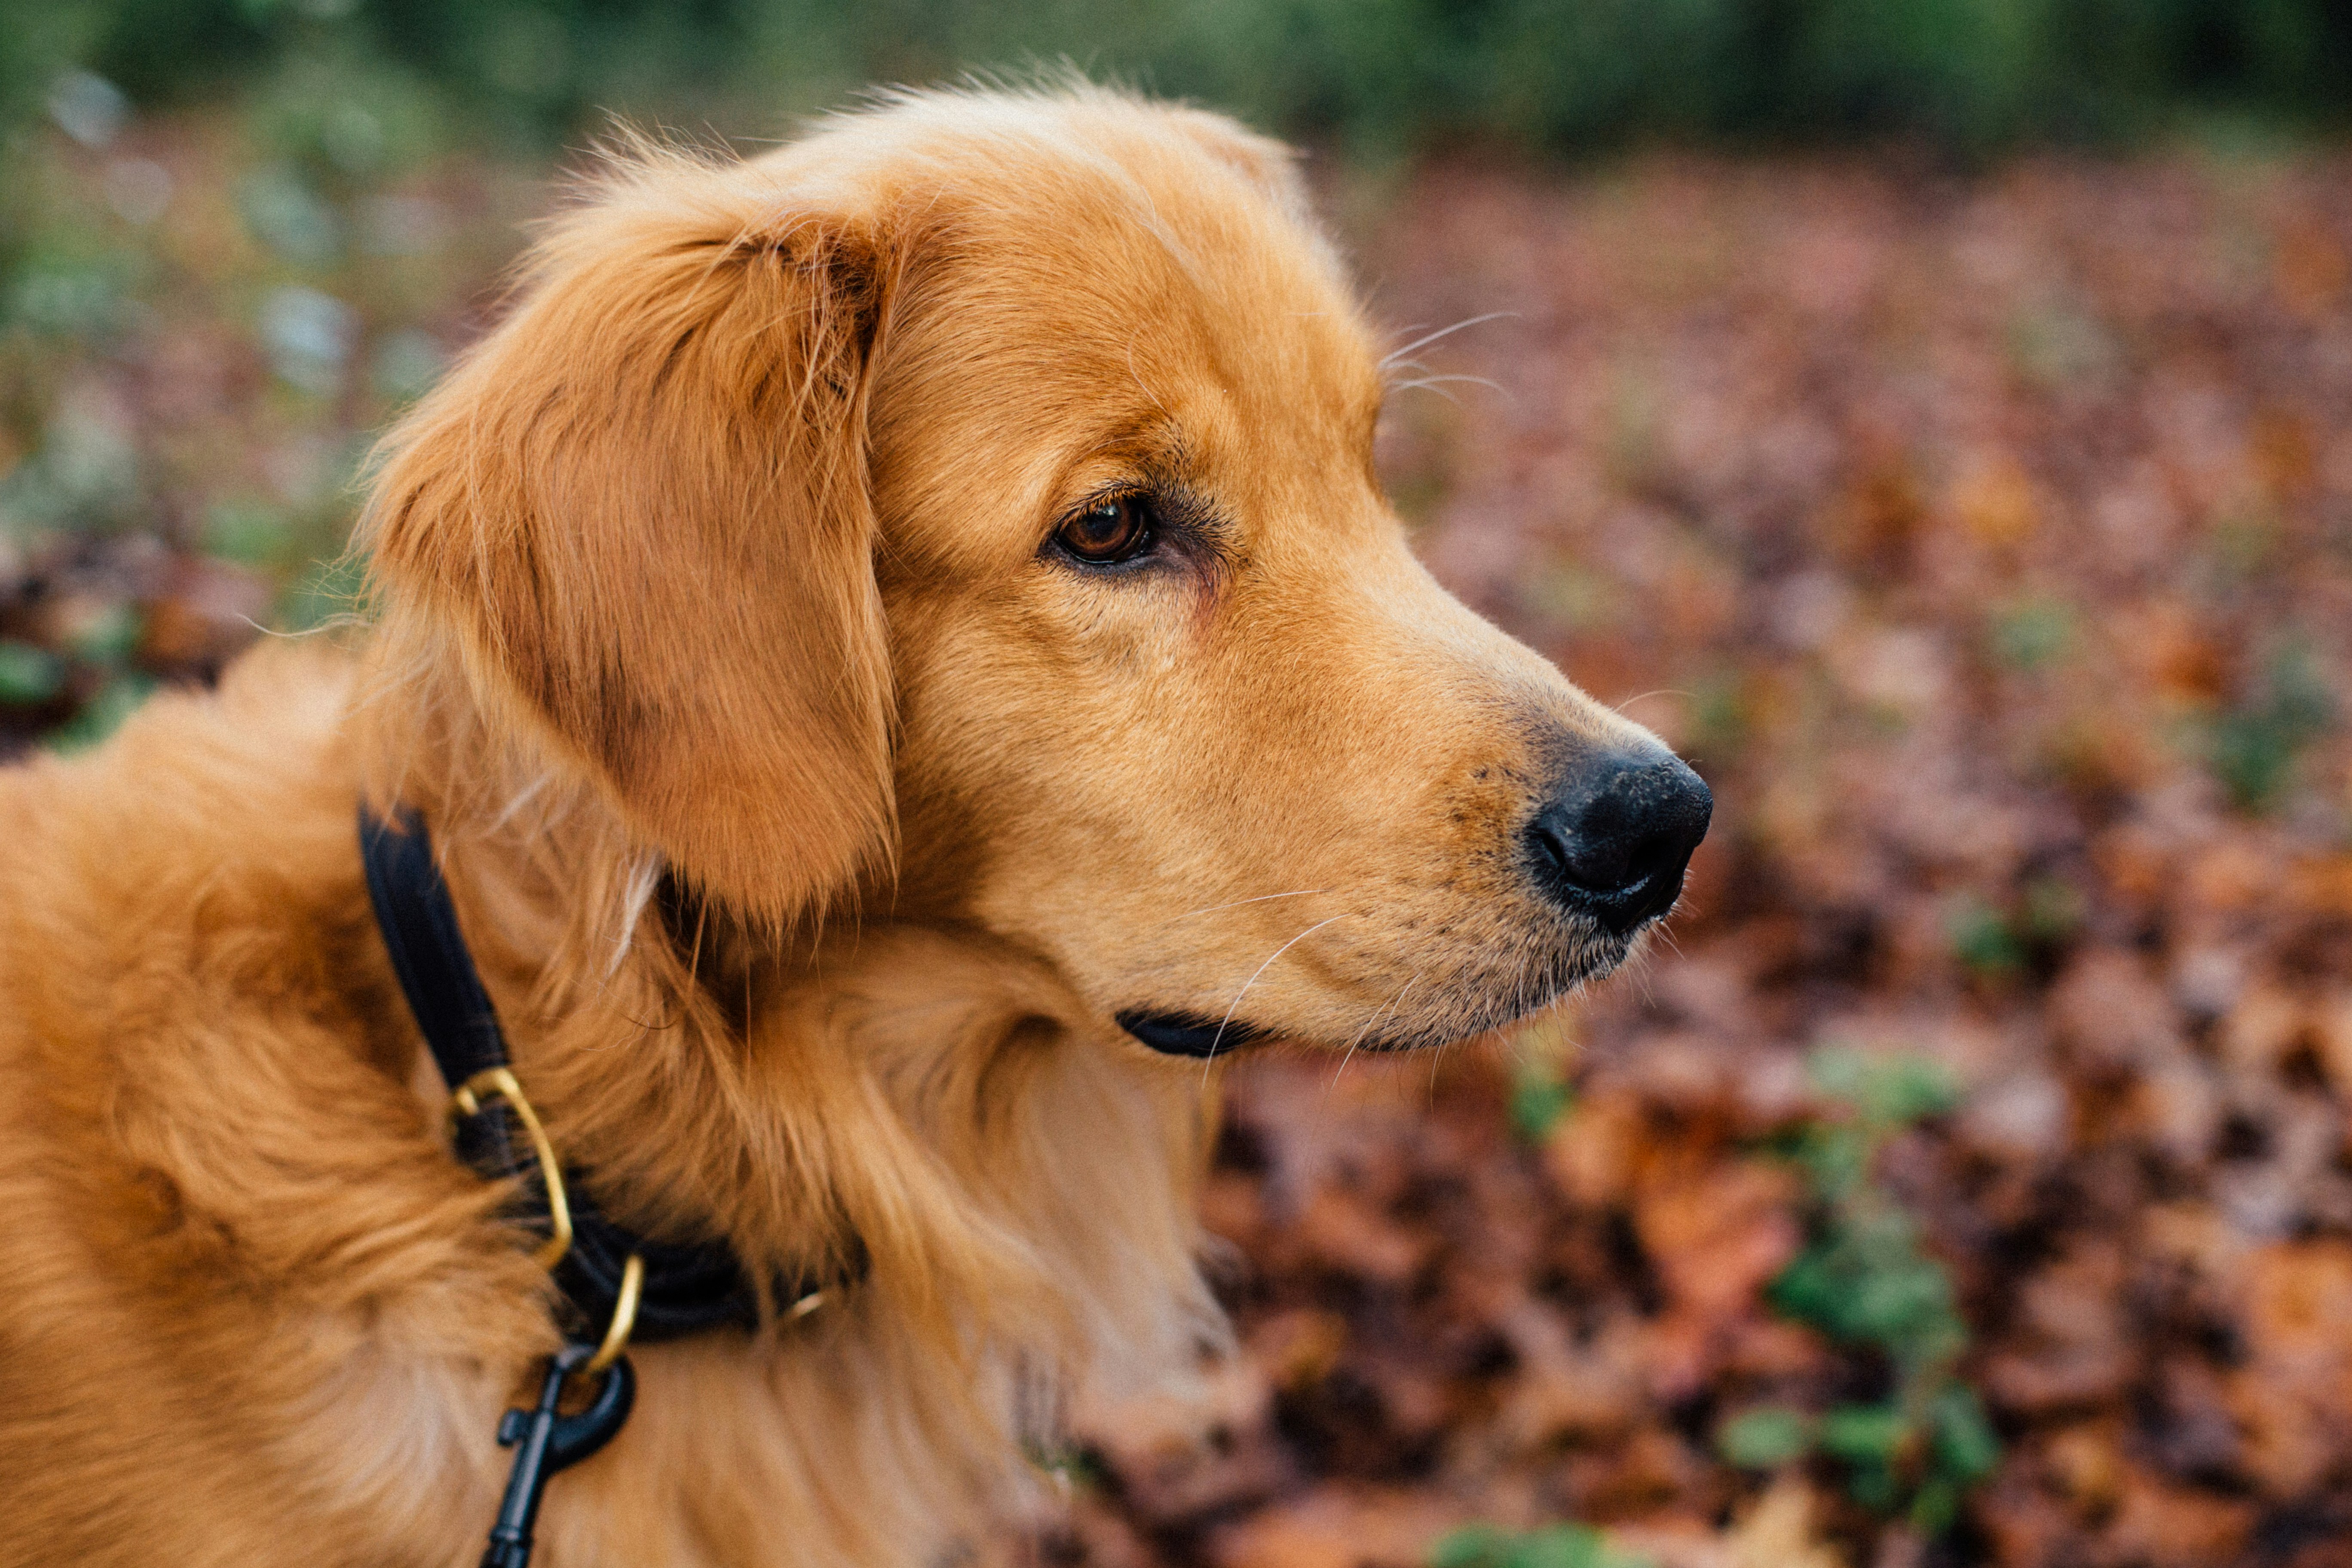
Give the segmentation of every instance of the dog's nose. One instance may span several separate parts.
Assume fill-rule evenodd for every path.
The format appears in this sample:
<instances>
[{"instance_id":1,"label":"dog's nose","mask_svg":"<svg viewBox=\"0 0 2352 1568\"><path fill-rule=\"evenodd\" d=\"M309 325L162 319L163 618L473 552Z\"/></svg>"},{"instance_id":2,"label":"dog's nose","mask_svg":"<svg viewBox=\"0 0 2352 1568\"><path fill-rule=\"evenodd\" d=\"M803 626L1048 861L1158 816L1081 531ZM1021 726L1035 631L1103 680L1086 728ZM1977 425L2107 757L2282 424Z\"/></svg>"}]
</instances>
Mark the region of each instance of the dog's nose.
<instances>
[{"instance_id":1,"label":"dog's nose","mask_svg":"<svg viewBox=\"0 0 2352 1568\"><path fill-rule=\"evenodd\" d=\"M1651 753L1610 753L1575 765L1530 822L1526 835L1536 881L1554 901L1621 936L1668 910L1679 895L1689 858L1704 837L1711 818L1712 796L1706 784L1680 760Z\"/></svg>"}]
</instances>

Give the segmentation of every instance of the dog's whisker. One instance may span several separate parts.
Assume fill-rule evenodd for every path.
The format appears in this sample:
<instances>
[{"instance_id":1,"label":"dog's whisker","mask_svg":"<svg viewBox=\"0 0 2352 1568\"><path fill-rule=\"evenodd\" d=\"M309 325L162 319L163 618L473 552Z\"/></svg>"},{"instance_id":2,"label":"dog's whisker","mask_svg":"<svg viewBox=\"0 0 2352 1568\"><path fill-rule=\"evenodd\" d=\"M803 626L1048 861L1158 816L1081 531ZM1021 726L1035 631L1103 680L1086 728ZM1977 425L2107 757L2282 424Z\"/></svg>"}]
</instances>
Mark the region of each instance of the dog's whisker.
<instances>
[{"instance_id":1,"label":"dog's whisker","mask_svg":"<svg viewBox=\"0 0 2352 1568\"><path fill-rule=\"evenodd\" d=\"M1329 1095L1335 1089L1356 1049L1385 1013L1401 1002L1403 994L1421 975L1417 971L1379 1008L1370 1015L1347 1048L1330 1083L1327 1088L1325 1097L1327 1103Z\"/></svg>"},{"instance_id":2,"label":"dog's whisker","mask_svg":"<svg viewBox=\"0 0 2352 1568\"><path fill-rule=\"evenodd\" d=\"M306 639L333 631L347 629L363 629L371 624L367 616L357 610L331 615L309 627L291 629L271 627L240 613L235 618L260 636L289 641Z\"/></svg>"},{"instance_id":3,"label":"dog's whisker","mask_svg":"<svg viewBox=\"0 0 2352 1568\"><path fill-rule=\"evenodd\" d=\"M1501 384L1488 378L1475 375L1448 374L1426 375L1391 384L1388 390L1395 392L1421 389L1432 390L1451 399L1451 395L1444 392L1444 387L1448 384L1463 384L1477 385L1500 394L1505 390Z\"/></svg>"},{"instance_id":4,"label":"dog's whisker","mask_svg":"<svg viewBox=\"0 0 2352 1568\"><path fill-rule=\"evenodd\" d=\"M1223 1037L1241 1002L1248 991L1263 974L1283 953L1315 931L1349 916L1351 911L1345 911L1304 929L1273 952L1244 984L1228 1006L1203 1058L1204 1072L1202 1083L1206 1086L1208 1067L1214 1062Z\"/></svg>"},{"instance_id":5,"label":"dog's whisker","mask_svg":"<svg viewBox=\"0 0 2352 1568\"><path fill-rule=\"evenodd\" d=\"M1316 889L1258 896L1201 909L1172 917L1160 923L1165 924L1207 913L1228 910L1259 902L1326 893L1332 889Z\"/></svg>"},{"instance_id":6,"label":"dog's whisker","mask_svg":"<svg viewBox=\"0 0 2352 1568\"><path fill-rule=\"evenodd\" d=\"M1632 705L1655 696L1670 695L1696 700L1695 694L1684 689L1654 689L1639 694L1622 699L1611 705L1612 710L1621 713Z\"/></svg>"},{"instance_id":7,"label":"dog's whisker","mask_svg":"<svg viewBox=\"0 0 2352 1568\"><path fill-rule=\"evenodd\" d=\"M1474 316L1425 334L1384 356L1378 363L1382 370L1423 348L1467 328L1501 319L1517 317L1518 311L1498 310Z\"/></svg>"}]
</instances>

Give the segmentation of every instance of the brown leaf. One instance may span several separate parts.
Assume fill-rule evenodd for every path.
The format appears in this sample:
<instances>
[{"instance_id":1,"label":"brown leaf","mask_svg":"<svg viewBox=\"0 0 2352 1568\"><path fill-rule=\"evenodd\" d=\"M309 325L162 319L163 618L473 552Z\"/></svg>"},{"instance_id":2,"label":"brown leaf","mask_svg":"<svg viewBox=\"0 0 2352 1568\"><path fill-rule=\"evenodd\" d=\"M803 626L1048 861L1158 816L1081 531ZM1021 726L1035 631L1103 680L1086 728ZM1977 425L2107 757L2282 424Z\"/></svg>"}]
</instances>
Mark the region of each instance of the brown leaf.
<instances>
[{"instance_id":1,"label":"brown leaf","mask_svg":"<svg viewBox=\"0 0 2352 1568\"><path fill-rule=\"evenodd\" d=\"M2138 1371L2137 1345L2121 1313L2119 1295L2125 1274L2121 1253L2110 1244L2085 1245L2026 1281L2018 1295L2018 1330L1987 1363L1984 1384L1995 1402L2011 1410L2036 1413L2096 1405L2118 1395Z\"/></svg>"},{"instance_id":2,"label":"brown leaf","mask_svg":"<svg viewBox=\"0 0 2352 1568\"><path fill-rule=\"evenodd\" d=\"M1811 1489L1801 1478L1790 1472L1779 1478L1727 1533L1726 1541L1728 1568L1844 1568L1844 1558L1833 1547L1817 1538L1814 1522L1819 1509Z\"/></svg>"},{"instance_id":3,"label":"brown leaf","mask_svg":"<svg viewBox=\"0 0 2352 1568\"><path fill-rule=\"evenodd\" d=\"M1594 1093L1559 1123L1544 1146L1544 1164L1570 1202L1589 1207L1608 1207L1624 1200L1630 1194L1645 1131L1646 1115L1637 1100L1627 1092Z\"/></svg>"},{"instance_id":4,"label":"brown leaf","mask_svg":"<svg viewBox=\"0 0 2352 1568\"><path fill-rule=\"evenodd\" d=\"M1792 1211L1799 1195L1797 1174L1786 1167L1746 1159L1724 1161L1691 1173L1664 1175L1642 1192L1633 1205L1636 1229L1674 1303L1708 1326L1754 1310L1760 1289L1794 1258L1803 1240Z\"/></svg>"},{"instance_id":5,"label":"brown leaf","mask_svg":"<svg viewBox=\"0 0 2352 1568\"><path fill-rule=\"evenodd\" d=\"M1395 1224L1375 1202L1360 1193L1333 1185L1322 1185L1308 1199L1292 1228L1292 1239L1308 1259L1337 1271L1391 1285L1401 1285L1413 1275L1431 1248L1431 1239Z\"/></svg>"},{"instance_id":6,"label":"brown leaf","mask_svg":"<svg viewBox=\"0 0 2352 1568\"><path fill-rule=\"evenodd\" d=\"M1219 1568L1422 1568L1438 1537L1463 1521L1460 1510L1424 1492L1328 1484L1213 1534L1208 1559Z\"/></svg>"},{"instance_id":7,"label":"brown leaf","mask_svg":"<svg viewBox=\"0 0 2352 1568\"><path fill-rule=\"evenodd\" d=\"M2050 994L2051 1017L2061 1039L2095 1065L2115 1068L2161 1059L2178 1049L2183 1029L2176 1006L2144 963L2134 953L2109 948L2089 948L2072 960Z\"/></svg>"},{"instance_id":8,"label":"brown leaf","mask_svg":"<svg viewBox=\"0 0 2352 1568\"><path fill-rule=\"evenodd\" d=\"M1108 1406L1081 1407L1073 1416L1073 1427L1097 1449L1116 1478L1128 1506L1149 1525L1163 1528L1216 1510L1260 1500L1279 1491L1291 1479L1291 1463L1270 1430L1272 1392L1258 1367L1244 1357L1216 1364L1193 1380Z\"/></svg>"},{"instance_id":9,"label":"brown leaf","mask_svg":"<svg viewBox=\"0 0 2352 1568\"><path fill-rule=\"evenodd\" d=\"M1289 1392L1321 1380L1329 1373L1349 1344L1349 1331L1347 1319L1334 1312L1298 1310L1277 1314L1257 1324L1248 1335L1247 1351L1278 1390Z\"/></svg>"},{"instance_id":10,"label":"brown leaf","mask_svg":"<svg viewBox=\"0 0 2352 1568\"><path fill-rule=\"evenodd\" d=\"M2352 1243L2319 1241L2278 1244L2256 1249L2242 1260L2235 1280L2242 1301L2241 1329L2247 1360L2229 1376L2228 1405L2244 1434L2246 1468L2266 1493L2282 1498L2302 1494L2339 1470L2352 1449Z\"/></svg>"},{"instance_id":11,"label":"brown leaf","mask_svg":"<svg viewBox=\"0 0 2352 1568\"><path fill-rule=\"evenodd\" d=\"M2126 1478L2112 1521L2097 1536L2091 1558L2095 1563L2151 1568L2211 1568L2234 1561L2255 1523L2255 1510L2248 1502L2163 1483L2133 1470Z\"/></svg>"},{"instance_id":12,"label":"brown leaf","mask_svg":"<svg viewBox=\"0 0 2352 1568\"><path fill-rule=\"evenodd\" d=\"M1580 1344L1552 1308L1527 1301L1500 1323L1519 1364L1507 1384L1496 1425L1514 1451L1528 1451L1564 1441L1606 1437L1629 1428L1643 1413L1643 1378L1640 1358L1641 1325L1627 1316L1612 1317L1599 1332Z\"/></svg>"}]
</instances>

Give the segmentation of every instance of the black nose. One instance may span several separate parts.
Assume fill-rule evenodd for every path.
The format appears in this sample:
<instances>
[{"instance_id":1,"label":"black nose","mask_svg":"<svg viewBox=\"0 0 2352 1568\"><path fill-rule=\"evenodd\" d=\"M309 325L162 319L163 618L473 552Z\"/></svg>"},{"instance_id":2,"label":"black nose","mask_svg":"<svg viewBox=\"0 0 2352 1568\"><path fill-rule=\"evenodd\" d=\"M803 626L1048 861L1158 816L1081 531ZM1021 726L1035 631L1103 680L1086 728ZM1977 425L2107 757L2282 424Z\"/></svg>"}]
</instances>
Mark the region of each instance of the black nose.
<instances>
[{"instance_id":1,"label":"black nose","mask_svg":"<svg viewBox=\"0 0 2352 1568\"><path fill-rule=\"evenodd\" d=\"M1553 900L1621 935L1669 910L1680 893L1688 859L1706 833L1713 802L1706 785L1679 760L1653 753L1608 754L1574 764L1530 823L1526 835L1535 880Z\"/></svg>"}]
</instances>

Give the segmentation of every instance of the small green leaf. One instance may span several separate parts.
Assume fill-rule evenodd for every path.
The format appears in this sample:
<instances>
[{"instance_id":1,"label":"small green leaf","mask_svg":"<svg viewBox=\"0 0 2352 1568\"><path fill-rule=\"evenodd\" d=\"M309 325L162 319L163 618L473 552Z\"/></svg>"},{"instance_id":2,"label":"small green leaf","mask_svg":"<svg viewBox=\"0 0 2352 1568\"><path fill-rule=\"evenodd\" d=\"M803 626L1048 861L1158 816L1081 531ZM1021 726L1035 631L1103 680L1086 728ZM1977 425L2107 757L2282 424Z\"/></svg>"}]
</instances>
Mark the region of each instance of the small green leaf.
<instances>
[{"instance_id":1,"label":"small green leaf","mask_svg":"<svg viewBox=\"0 0 2352 1568\"><path fill-rule=\"evenodd\" d=\"M1923 1485L1914 1498L1908 1512L1909 1521L1916 1530L1931 1538L1940 1534L1957 1521L1962 1494L1960 1486L1949 1478L1937 1477Z\"/></svg>"},{"instance_id":2,"label":"small green leaf","mask_svg":"<svg viewBox=\"0 0 2352 1568\"><path fill-rule=\"evenodd\" d=\"M1825 1046L1811 1052L1807 1064L1809 1079L1824 1097L1850 1107L1864 1122L1874 1128L1895 1127L1949 1111L1960 1100L1958 1088L1948 1070L1931 1058L1909 1053L1869 1054L1840 1046Z\"/></svg>"},{"instance_id":3,"label":"small green leaf","mask_svg":"<svg viewBox=\"0 0 2352 1568\"><path fill-rule=\"evenodd\" d=\"M2003 664L2022 670L2036 670L2056 662L2070 650L2075 636L2075 617L2070 606L2059 599L2026 598L2004 605L1993 615L1989 636L1994 656Z\"/></svg>"},{"instance_id":4,"label":"small green leaf","mask_svg":"<svg viewBox=\"0 0 2352 1568\"><path fill-rule=\"evenodd\" d=\"M1892 1513L1898 1505L1900 1489L1892 1469L1884 1464L1865 1463L1858 1466L1850 1475L1848 1484L1849 1495L1864 1506L1880 1514Z\"/></svg>"},{"instance_id":5,"label":"small green leaf","mask_svg":"<svg viewBox=\"0 0 2352 1568\"><path fill-rule=\"evenodd\" d=\"M1935 1536L1956 1520L1967 1488L1998 1463L1999 1445L1973 1393L1953 1377L1969 1335L1948 1270L1923 1247L1917 1221L1872 1177L1873 1162L1889 1139L1915 1121L1951 1110L1960 1097L1952 1076L1930 1058L1823 1047L1808 1063L1815 1088L1849 1115L1809 1121L1778 1141L1777 1147L1807 1174L1814 1196L1807 1245L1767 1289L1774 1310L1844 1344L1869 1347L1891 1363L1897 1384L1884 1405L1839 1406L1815 1420L1798 1411L1767 1407L1748 1413L1721 1429L1717 1446L1732 1462L1763 1469L1821 1451L1844 1465L1849 1493L1864 1506Z\"/></svg>"},{"instance_id":6,"label":"small green leaf","mask_svg":"<svg viewBox=\"0 0 2352 1568\"><path fill-rule=\"evenodd\" d=\"M1862 1110L1870 1121L1884 1126L1905 1125L1950 1111L1960 1100L1959 1089L1949 1071L1937 1062L1917 1055L1901 1054L1877 1063L1868 1081Z\"/></svg>"},{"instance_id":7,"label":"small green leaf","mask_svg":"<svg viewBox=\"0 0 2352 1568\"><path fill-rule=\"evenodd\" d=\"M93 664L114 665L126 661L137 647L143 629L143 618L134 605L126 603L114 605L95 616L74 634L69 651L77 658Z\"/></svg>"},{"instance_id":8,"label":"small green leaf","mask_svg":"<svg viewBox=\"0 0 2352 1568\"><path fill-rule=\"evenodd\" d=\"M1820 1434L1822 1447L1829 1453L1853 1462L1883 1465L1895 1458L1912 1435L1910 1424L1901 1410L1891 1406L1843 1405L1832 1409L1822 1419Z\"/></svg>"},{"instance_id":9,"label":"small green leaf","mask_svg":"<svg viewBox=\"0 0 2352 1568\"><path fill-rule=\"evenodd\" d=\"M16 640L0 640L0 703L28 706L48 701L62 689L65 672L62 661L40 647Z\"/></svg>"},{"instance_id":10,"label":"small green leaf","mask_svg":"<svg viewBox=\"0 0 2352 1568\"><path fill-rule=\"evenodd\" d=\"M1551 1071L1524 1073L1514 1087L1510 1101L1510 1113L1514 1129L1526 1142L1540 1143L1573 1105L1574 1089Z\"/></svg>"},{"instance_id":11,"label":"small green leaf","mask_svg":"<svg viewBox=\"0 0 2352 1568\"><path fill-rule=\"evenodd\" d=\"M1773 1468L1802 1458L1812 1447L1815 1426L1811 1417L1798 1410L1781 1406L1763 1406L1745 1412L1724 1425L1717 1434L1717 1447L1727 1461L1743 1468L1763 1469Z\"/></svg>"},{"instance_id":12,"label":"small green leaf","mask_svg":"<svg viewBox=\"0 0 2352 1568\"><path fill-rule=\"evenodd\" d=\"M1514 1534L1483 1524L1462 1527L1442 1538L1431 1551L1429 1568L1651 1568L1647 1561L1614 1551L1601 1531L1582 1524L1565 1523Z\"/></svg>"},{"instance_id":13,"label":"small green leaf","mask_svg":"<svg viewBox=\"0 0 2352 1568\"><path fill-rule=\"evenodd\" d=\"M1986 977L2011 973L2021 966L2026 955L2002 913L1979 900L1969 898L1958 901L1948 913L1946 924L1954 954L1970 972Z\"/></svg>"},{"instance_id":14,"label":"small green leaf","mask_svg":"<svg viewBox=\"0 0 2352 1568\"><path fill-rule=\"evenodd\" d=\"M1432 1550L1429 1560L1430 1568L1498 1568L1509 1540L1503 1532L1489 1525L1470 1525L1454 1530L1440 1539Z\"/></svg>"},{"instance_id":15,"label":"small green leaf","mask_svg":"<svg viewBox=\"0 0 2352 1568\"><path fill-rule=\"evenodd\" d=\"M1973 1390L1955 1384L1939 1394L1927 1413L1935 1436L1935 1452L1939 1466L1961 1483L1976 1480L1990 1471L1999 1461L2001 1447Z\"/></svg>"},{"instance_id":16,"label":"small green leaf","mask_svg":"<svg viewBox=\"0 0 2352 1568\"><path fill-rule=\"evenodd\" d=\"M1815 1122L1803 1129L1795 1139L1792 1155L1809 1176L1816 1196L1825 1202L1841 1202L1864 1183L1867 1175L1874 1141L1859 1127L1835 1122Z\"/></svg>"},{"instance_id":17,"label":"small green leaf","mask_svg":"<svg viewBox=\"0 0 2352 1568\"><path fill-rule=\"evenodd\" d=\"M2242 809L2260 812L2276 805L2305 749L2332 727L2336 710L2331 689L2303 643L2291 641L2270 660L2257 694L2213 720L2209 738L2209 765Z\"/></svg>"}]
</instances>

